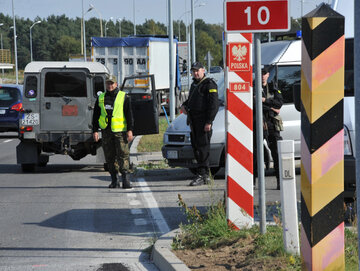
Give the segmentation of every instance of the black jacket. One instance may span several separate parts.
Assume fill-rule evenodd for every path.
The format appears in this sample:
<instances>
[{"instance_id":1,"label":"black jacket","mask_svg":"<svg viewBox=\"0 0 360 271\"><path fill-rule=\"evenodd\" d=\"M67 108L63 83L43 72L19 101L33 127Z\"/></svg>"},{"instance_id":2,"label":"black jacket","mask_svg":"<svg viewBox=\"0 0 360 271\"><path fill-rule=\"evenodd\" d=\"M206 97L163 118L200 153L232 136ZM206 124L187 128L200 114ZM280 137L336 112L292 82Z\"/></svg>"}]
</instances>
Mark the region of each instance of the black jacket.
<instances>
[{"instance_id":1,"label":"black jacket","mask_svg":"<svg viewBox=\"0 0 360 271\"><path fill-rule=\"evenodd\" d=\"M219 104L218 97L217 84L210 78L205 77L199 81L194 80L192 84L190 89L188 98L183 104L188 112L192 119L199 119L205 121L205 123L212 124L218 111Z\"/></svg>"},{"instance_id":2,"label":"black jacket","mask_svg":"<svg viewBox=\"0 0 360 271\"><path fill-rule=\"evenodd\" d=\"M133 130L134 126L134 122L133 115L131 108L131 101L127 94L125 97L124 104L124 114L126 119L127 125L127 131L132 130ZM113 91L106 91L104 99L105 108L108 108L107 111L108 116L111 116L112 116L112 114L114 102L119 91L118 87ZM95 132L99 131L99 116L100 118L101 110L99 104L99 99L97 99L94 108L94 110L92 122L92 128L93 132ZM109 124L106 129L111 129ZM111 121L110 117L109 118L109 123L111 123Z\"/></svg>"},{"instance_id":3,"label":"black jacket","mask_svg":"<svg viewBox=\"0 0 360 271\"><path fill-rule=\"evenodd\" d=\"M262 105L263 105L263 112L264 120L268 125L273 126L273 117L277 115L277 113L270 108L280 109L282 107L283 103L283 98L280 90L276 89L272 84L268 84L265 86L263 86L262 91L262 95L265 99L265 100Z\"/></svg>"}]
</instances>

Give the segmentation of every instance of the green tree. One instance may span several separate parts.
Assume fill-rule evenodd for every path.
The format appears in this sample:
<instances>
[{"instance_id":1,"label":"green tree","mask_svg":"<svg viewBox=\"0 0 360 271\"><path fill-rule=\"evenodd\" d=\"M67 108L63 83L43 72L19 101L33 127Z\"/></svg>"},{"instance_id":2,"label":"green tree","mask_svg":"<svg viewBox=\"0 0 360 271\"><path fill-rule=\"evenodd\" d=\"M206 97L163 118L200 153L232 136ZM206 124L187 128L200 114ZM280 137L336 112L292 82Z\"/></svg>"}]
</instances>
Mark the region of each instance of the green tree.
<instances>
[{"instance_id":1,"label":"green tree","mask_svg":"<svg viewBox=\"0 0 360 271\"><path fill-rule=\"evenodd\" d=\"M56 43L54 47L53 56L52 54L52 59L58 61L68 61L71 54L78 54L80 51L80 45L81 47L80 41L75 39L74 37L70 37L70 36L65 35L60 37L60 38Z\"/></svg>"},{"instance_id":2,"label":"green tree","mask_svg":"<svg viewBox=\"0 0 360 271\"><path fill-rule=\"evenodd\" d=\"M196 37L196 50L197 60L207 65L207 62L205 61L205 57L208 51L210 52L213 58L212 62L211 63L212 66L216 66L218 65L222 66L222 49L221 45L216 43L214 39L206 32L204 31L200 31Z\"/></svg>"}]
</instances>

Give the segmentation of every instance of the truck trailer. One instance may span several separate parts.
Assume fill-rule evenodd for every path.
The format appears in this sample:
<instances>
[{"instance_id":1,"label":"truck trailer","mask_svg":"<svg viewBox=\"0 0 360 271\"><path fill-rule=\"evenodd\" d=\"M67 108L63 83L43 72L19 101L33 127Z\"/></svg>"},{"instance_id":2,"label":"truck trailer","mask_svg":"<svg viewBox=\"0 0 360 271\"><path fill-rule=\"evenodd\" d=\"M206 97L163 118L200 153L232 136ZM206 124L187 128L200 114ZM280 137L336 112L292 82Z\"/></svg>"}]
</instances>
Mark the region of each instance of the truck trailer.
<instances>
[{"instance_id":1,"label":"truck trailer","mask_svg":"<svg viewBox=\"0 0 360 271\"><path fill-rule=\"evenodd\" d=\"M170 85L169 66L169 40L167 36L132 36L128 37L117 38L109 37L92 37L92 61L102 63L109 69L110 73L116 76L120 85L126 76L145 75L153 74L155 83L157 99L158 112L162 112L163 106L167 111L169 108ZM175 73L173 77L175 89L175 110L178 111L182 101L181 89L177 40L175 38L173 43L174 49L173 62L175 66L174 69ZM130 81L124 86L124 90L130 89L134 91L145 92L149 92L149 82L145 80L138 80L134 81Z\"/></svg>"}]
</instances>

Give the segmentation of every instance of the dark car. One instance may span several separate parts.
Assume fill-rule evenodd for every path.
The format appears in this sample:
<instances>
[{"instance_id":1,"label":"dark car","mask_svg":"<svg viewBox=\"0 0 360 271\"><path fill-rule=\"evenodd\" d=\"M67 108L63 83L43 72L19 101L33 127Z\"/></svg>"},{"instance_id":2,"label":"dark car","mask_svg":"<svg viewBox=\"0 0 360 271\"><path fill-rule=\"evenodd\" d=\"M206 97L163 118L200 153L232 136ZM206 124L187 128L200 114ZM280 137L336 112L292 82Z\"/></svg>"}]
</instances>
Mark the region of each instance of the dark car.
<instances>
[{"instance_id":1,"label":"dark car","mask_svg":"<svg viewBox=\"0 0 360 271\"><path fill-rule=\"evenodd\" d=\"M218 66L211 66L209 72L210 74L215 73L219 73L223 71L222 67Z\"/></svg>"},{"instance_id":2,"label":"dark car","mask_svg":"<svg viewBox=\"0 0 360 271\"><path fill-rule=\"evenodd\" d=\"M0 132L14 131L18 131L19 123L19 116L22 109L22 100L23 86L14 84L0 84Z\"/></svg>"}]
</instances>

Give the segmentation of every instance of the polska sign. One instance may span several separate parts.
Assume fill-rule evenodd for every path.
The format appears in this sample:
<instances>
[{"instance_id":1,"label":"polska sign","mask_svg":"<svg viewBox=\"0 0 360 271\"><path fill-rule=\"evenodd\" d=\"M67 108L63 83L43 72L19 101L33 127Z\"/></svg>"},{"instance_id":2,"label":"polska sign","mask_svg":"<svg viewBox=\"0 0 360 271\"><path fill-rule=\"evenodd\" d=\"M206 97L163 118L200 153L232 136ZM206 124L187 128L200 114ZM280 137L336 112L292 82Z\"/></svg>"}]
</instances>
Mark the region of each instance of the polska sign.
<instances>
[{"instance_id":1,"label":"polska sign","mask_svg":"<svg viewBox=\"0 0 360 271\"><path fill-rule=\"evenodd\" d=\"M290 27L289 5L288 0L271 0L263 1L265 0L240 1L228 0L224 2L225 20L225 32L265 32L288 31Z\"/></svg>"},{"instance_id":2,"label":"polska sign","mask_svg":"<svg viewBox=\"0 0 360 271\"><path fill-rule=\"evenodd\" d=\"M250 43L229 43L228 46L228 56L229 64L228 62L229 71L250 71Z\"/></svg>"}]
</instances>

